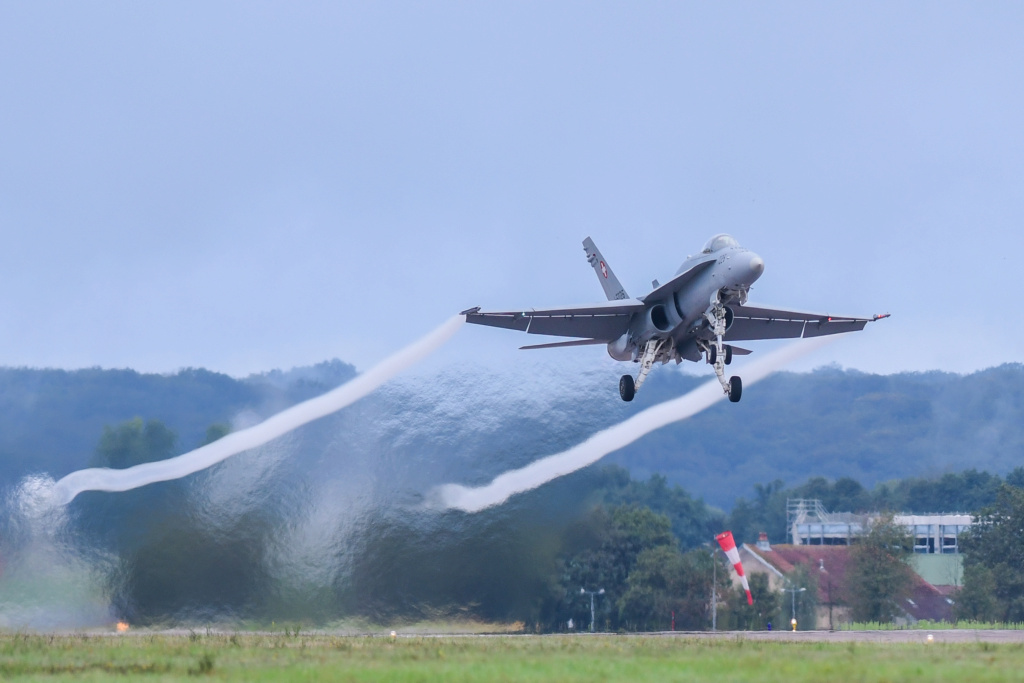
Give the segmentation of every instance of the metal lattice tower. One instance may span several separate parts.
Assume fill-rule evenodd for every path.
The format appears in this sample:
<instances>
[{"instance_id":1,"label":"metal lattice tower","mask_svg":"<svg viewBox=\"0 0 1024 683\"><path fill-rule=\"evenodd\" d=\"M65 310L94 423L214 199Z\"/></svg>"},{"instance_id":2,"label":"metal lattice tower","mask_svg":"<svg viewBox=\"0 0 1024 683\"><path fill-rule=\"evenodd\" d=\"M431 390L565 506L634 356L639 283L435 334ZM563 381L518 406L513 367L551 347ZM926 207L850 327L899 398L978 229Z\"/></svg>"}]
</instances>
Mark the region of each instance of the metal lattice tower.
<instances>
[{"instance_id":1,"label":"metal lattice tower","mask_svg":"<svg viewBox=\"0 0 1024 683\"><path fill-rule=\"evenodd\" d=\"M831 521L831 516L824 508L820 499L787 498L787 533L790 537L791 543L796 544L797 540L795 536L795 525L808 522L812 517L819 522L826 523Z\"/></svg>"}]
</instances>

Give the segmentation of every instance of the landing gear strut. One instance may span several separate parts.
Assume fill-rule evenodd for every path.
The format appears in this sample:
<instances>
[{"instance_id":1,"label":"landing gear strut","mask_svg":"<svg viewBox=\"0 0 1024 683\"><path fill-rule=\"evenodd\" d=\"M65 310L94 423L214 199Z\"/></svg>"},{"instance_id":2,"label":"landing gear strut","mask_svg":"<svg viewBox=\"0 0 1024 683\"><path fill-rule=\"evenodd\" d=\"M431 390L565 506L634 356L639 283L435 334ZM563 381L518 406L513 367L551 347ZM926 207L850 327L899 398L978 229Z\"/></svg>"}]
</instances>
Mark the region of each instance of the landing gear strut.
<instances>
[{"instance_id":1,"label":"landing gear strut","mask_svg":"<svg viewBox=\"0 0 1024 683\"><path fill-rule=\"evenodd\" d=\"M732 357L732 348L722 342L727 326L727 308L721 304L716 293L705 315L714 332L715 339L704 346L708 364L713 365L717 377L730 401L735 403L740 401L742 393L742 382L740 378L735 376L725 380L724 366L731 363Z\"/></svg>"},{"instance_id":2,"label":"landing gear strut","mask_svg":"<svg viewBox=\"0 0 1024 683\"><path fill-rule=\"evenodd\" d=\"M658 356L668 343L669 339L656 340L652 339L645 344L643 354L640 360L641 369L636 381L629 375L624 375L620 378L619 389L622 400L627 402L631 401L644 382Z\"/></svg>"}]
</instances>

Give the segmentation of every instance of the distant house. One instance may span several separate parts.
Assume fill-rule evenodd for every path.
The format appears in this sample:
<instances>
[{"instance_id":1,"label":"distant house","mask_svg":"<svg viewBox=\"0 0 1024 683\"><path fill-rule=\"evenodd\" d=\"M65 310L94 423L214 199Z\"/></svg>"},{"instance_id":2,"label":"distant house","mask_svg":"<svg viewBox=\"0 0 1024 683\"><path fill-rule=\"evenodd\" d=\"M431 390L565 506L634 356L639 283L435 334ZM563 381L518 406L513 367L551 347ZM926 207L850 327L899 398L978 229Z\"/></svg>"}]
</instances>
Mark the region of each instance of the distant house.
<instances>
[{"instance_id":1,"label":"distant house","mask_svg":"<svg viewBox=\"0 0 1024 683\"><path fill-rule=\"evenodd\" d=\"M768 576L769 586L774 590L783 590L789 585L786 577L799 565L807 567L809 573L817 582L817 602L816 620L818 629L839 628L851 621L846 575L850 557L849 545L771 545L763 533L757 545L742 544L740 555L746 574L762 573ZM910 596L902 606L907 620L951 620L953 601L950 594L957 589L955 585L934 585L923 578L912 561L911 565L915 570L914 581Z\"/></svg>"}]
</instances>

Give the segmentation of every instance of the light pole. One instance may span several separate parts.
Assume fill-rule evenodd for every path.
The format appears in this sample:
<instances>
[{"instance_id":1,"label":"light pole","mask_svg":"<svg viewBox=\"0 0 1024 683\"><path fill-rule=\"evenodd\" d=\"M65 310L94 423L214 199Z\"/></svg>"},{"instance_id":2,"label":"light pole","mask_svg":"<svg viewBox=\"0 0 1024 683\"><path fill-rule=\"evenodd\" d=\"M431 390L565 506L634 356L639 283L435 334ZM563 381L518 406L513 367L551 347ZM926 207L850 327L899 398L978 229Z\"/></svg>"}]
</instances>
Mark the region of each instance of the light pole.
<instances>
[{"instance_id":1,"label":"light pole","mask_svg":"<svg viewBox=\"0 0 1024 683\"><path fill-rule=\"evenodd\" d=\"M791 593L792 616L791 621L792 630L796 630L797 623L795 615L795 595L806 591L806 587L797 588L792 587L784 589L784 590Z\"/></svg>"},{"instance_id":2,"label":"light pole","mask_svg":"<svg viewBox=\"0 0 1024 683\"><path fill-rule=\"evenodd\" d=\"M712 630L713 632L717 630L717 564L715 556L716 549L713 546L711 552L711 557L713 568L712 595Z\"/></svg>"},{"instance_id":3,"label":"light pole","mask_svg":"<svg viewBox=\"0 0 1024 683\"><path fill-rule=\"evenodd\" d=\"M819 558L819 571L826 576L826 582L829 612L829 630L834 631L833 618L833 604L831 592L831 577L825 567L823 558Z\"/></svg>"},{"instance_id":4,"label":"light pole","mask_svg":"<svg viewBox=\"0 0 1024 683\"><path fill-rule=\"evenodd\" d=\"M591 612L590 632L594 633L595 615L595 595L603 595L606 591L602 588L596 591L588 591L581 587L580 594L590 594Z\"/></svg>"}]
</instances>

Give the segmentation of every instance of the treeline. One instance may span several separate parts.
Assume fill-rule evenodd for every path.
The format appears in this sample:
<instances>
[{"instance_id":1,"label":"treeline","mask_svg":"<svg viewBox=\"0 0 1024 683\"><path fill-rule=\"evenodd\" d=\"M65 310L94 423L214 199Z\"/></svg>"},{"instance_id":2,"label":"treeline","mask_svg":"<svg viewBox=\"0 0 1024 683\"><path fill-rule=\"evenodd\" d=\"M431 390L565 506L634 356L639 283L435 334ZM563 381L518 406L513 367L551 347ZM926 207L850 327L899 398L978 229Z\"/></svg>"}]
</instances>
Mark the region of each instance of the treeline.
<instances>
[{"instance_id":1,"label":"treeline","mask_svg":"<svg viewBox=\"0 0 1024 683\"><path fill-rule=\"evenodd\" d=\"M787 497L817 497L832 510L866 511L885 507L916 512L941 511L947 501L964 501L961 510L978 510L996 504L1007 489L1021 484L1024 470L1017 469L1005 478L973 470L941 477L890 482L868 490L852 479L813 479L790 489L777 482L756 487L753 500L741 499L728 515L656 475L639 482L618 466L592 467L483 514L427 513L408 508L376 507L355 519L337 518L337 541L309 561L334 569L288 578L276 569L283 559L278 550L310 512L282 478L265 480L252 504L214 514L198 492L205 486L203 477L160 484L119 494L85 493L73 504L76 535L90 550L116 559L108 569L108 588L118 613L134 623L238 617L272 620L287 618L321 623L352 615L378 620L413 619L466 614L488 619L523 621L538 631L589 629L591 591L594 595L594 627L604 630L663 630L675 625L679 630L710 628L712 593L719 595L718 628L763 628L778 617L780 597L769 592L763 578L753 577L754 607L729 585L730 568L712 551L714 534L731 527L739 542L752 541L766 529L777 543L784 541L785 501ZM160 421L135 419L104 429L91 464L120 468L163 459L175 453L176 434ZM982 571L973 559L968 562L968 585L975 596L971 614L995 614L990 605L1010 589L998 588L995 577L1007 575L998 566ZM807 590L800 603L800 624L813 625L814 580L805 570L790 578ZM229 432L226 424L209 424L204 441L212 441Z\"/></svg>"},{"instance_id":2,"label":"treeline","mask_svg":"<svg viewBox=\"0 0 1024 683\"><path fill-rule=\"evenodd\" d=\"M673 533L685 549L700 546L721 529L731 529L738 542L754 543L760 532L766 532L773 543L789 543L786 515L787 499L819 499L826 510L832 512L884 512L918 514L935 513L974 513L994 504L1003 485L1024 488L1024 467L1017 467L1004 477L973 469L932 478L917 477L880 483L870 490L849 476L830 481L823 477L811 477L802 484L787 487L781 480L755 485L752 497L739 497L730 512L725 513L691 496L678 485L671 486L663 475L652 475L647 481L636 481L621 467L610 465L600 469L594 480L597 498L608 504L626 503L646 506L671 518Z\"/></svg>"},{"instance_id":3,"label":"treeline","mask_svg":"<svg viewBox=\"0 0 1024 683\"><path fill-rule=\"evenodd\" d=\"M758 483L765 484L780 479L790 487L814 474L826 474L831 479L851 478L872 490L882 482L960 471L968 467L1003 475L1024 463L1024 365L1010 364L966 375L936 372L877 375L827 368L808 373L778 373L753 386L740 404L720 404L695 418L658 431L612 457L614 462L626 466L638 478L657 472L722 508L729 509L739 495L746 495ZM651 386L645 386L650 403L679 394L682 383L664 372L651 375Z\"/></svg>"},{"instance_id":4,"label":"treeline","mask_svg":"<svg viewBox=\"0 0 1024 683\"><path fill-rule=\"evenodd\" d=\"M239 379L195 367L166 375L141 373L131 370L91 368L71 371L54 369L0 368L0 485L10 485L29 474L43 472L56 478L88 465L93 455L97 436L103 428L141 415L156 416L176 435L171 451L176 454L195 448L204 441L206 428L212 423L229 423L240 414L263 416L328 390L356 375L353 366L335 360L286 372L274 371Z\"/></svg>"}]
</instances>

